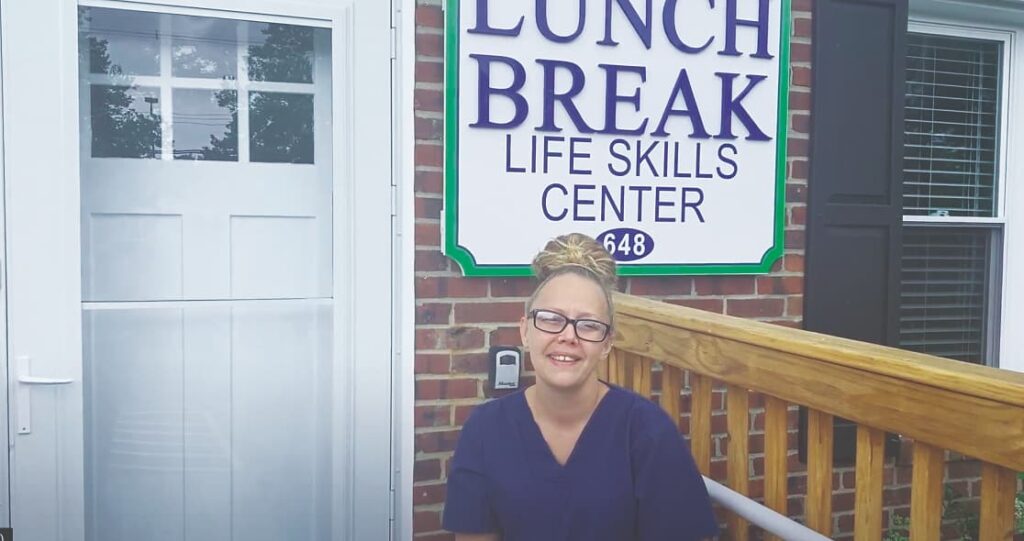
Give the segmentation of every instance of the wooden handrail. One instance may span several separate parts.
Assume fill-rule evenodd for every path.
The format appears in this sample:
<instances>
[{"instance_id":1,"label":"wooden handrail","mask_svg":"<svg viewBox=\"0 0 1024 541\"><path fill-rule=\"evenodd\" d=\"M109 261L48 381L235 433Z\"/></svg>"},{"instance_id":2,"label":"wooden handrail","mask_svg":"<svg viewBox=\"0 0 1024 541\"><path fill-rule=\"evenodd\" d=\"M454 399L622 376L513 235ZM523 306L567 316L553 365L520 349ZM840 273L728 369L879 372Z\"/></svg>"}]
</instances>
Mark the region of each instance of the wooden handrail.
<instances>
[{"instance_id":1,"label":"wooden handrail","mask_svg":"<svg viewBox=\"0 0 1024 541\"><path fill-rule=\"evenodd\" d=\"M1024 471L1024 374L968 364L901 350L711 313L617 293L615 347L626 352L640 355L729 384L760 392L816 410L965 454L1017 471Z\"/></svg>"},{"instance_id":2,"label":"wooden handrail","mask_svg":"<svg viewBox=\"0 0 1024 541\"><path fill-rule=\"evenodd\" d=\"M615 348L611 360L602 369L611 381L651 396L654 362L660 363L662 373L661 406L678 420L682 417L680 394L683 380L690 398L689 432L693 454L701 471L707 475L712 470L712 414L724 406L726 419L726 475L731 489L746 496L748 489L749 393L765 396L764 503L785 514L788 414L791 405L808 407L807 498L804 505L806 525L825 535L832 534L832 420L835 415L858 423L855 523L855 539L877 539L880 534L884 432L893 432L913 440L914 460L912 486L911 539L932 539L940 527L944 454L948 450L983 461L980 539L984 541L1007 539L1012 529L1015 472L1024 471L1024 375L931 356L616 294ZM730 538L747 539L746 522L737 516L728 516ZM711 389L726 389L724 404L718 390Z\"/></svg>"},{"instance_id":3,"label":"wooden handrail","mask_svg":"<svg viewBox=\"0 0 1024 541\"><path fill-rule=\"evenodd\" d=\"M734 341L753 344L760 347L794 354L842 366L858 369L903 380L927 382L928 385L949 390L956 393L984 398L1024 407L1024 373L1009 372L908 351L708 312L623 294L615 294L616 316L663 323L674 327Z\"/></svg>"}]
</instances>

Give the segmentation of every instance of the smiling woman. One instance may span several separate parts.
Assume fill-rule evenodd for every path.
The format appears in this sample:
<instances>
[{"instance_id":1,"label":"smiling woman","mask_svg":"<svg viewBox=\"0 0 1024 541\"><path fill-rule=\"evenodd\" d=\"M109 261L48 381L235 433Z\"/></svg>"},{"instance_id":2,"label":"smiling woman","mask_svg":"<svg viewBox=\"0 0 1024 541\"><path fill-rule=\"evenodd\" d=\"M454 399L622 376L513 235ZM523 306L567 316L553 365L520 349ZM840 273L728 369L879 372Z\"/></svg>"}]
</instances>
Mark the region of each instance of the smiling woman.
<instances>
[{"instance_id":1,"label":"smiling woman","mask_svg":"<svg viewBox=\"0 0 1024 541\"><path fill-rule=\"evenodd\" d=\"M713 536L717 531L707 492L687 447L674 422L649 399L597 379L597 366L611 351L614 322L611 293L616 283L616 262L595 240L577 233L553 239L533 261L533 268L541 282L527 304L527 312L520 322L521 337L536 370L537 385L478 407L464 426L449 472L444 524L460 541L493 540L612 541L695 540Z\"/></svg>"}]
</instances>

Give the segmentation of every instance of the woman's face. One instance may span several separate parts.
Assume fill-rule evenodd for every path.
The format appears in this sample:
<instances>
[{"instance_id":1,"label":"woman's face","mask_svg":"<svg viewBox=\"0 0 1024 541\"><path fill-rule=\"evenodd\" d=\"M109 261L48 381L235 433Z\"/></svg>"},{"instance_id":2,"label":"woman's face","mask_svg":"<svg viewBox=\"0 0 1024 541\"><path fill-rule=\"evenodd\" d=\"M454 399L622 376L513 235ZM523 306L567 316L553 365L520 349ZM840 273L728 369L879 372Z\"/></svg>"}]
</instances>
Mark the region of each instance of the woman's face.
<instances>
[{"instance_id":1,"label":"woman's face","mask_svg":"<svg viewBox=\"0 0 1024 541\"><path fill-rule=\"evenodd\" d=\"M539 383L557 388L568 389L578 388L593 377L599 361L606 357L611 348L611 332L601 343L582 340L577 336L572 323L568 324L561 332L554 334L537 329L531 316L526 316L519 321L523 343L528 349ZM602 288L591 279L570 273L557 276L546 283L535 299L531 310L545 310L557 313L570 319L589 319L609 323L608 307Z\"/></svg>"}]
</instances>

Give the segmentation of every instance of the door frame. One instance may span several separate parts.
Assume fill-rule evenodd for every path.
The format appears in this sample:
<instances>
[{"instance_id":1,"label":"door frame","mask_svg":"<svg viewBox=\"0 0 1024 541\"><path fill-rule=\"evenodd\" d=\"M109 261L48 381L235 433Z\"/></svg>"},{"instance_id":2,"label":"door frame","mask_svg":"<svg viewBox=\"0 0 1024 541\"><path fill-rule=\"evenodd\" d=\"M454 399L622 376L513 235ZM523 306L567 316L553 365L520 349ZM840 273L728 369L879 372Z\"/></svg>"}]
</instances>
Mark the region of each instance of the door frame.
<instances>
[{"instance_id":1,"label":"door frame","mask_svg":"<svg viewBox=\"0 0 1024 541\"><path fill-rule=\"evenodd\" d=\"M56 330L73 335L59 349L60 363L43 369L76 380L60 402L69 403L82 423L82 386L79 185L80 181L78 77L78 65L77 6L109 7L254 20L287 21L332 29L333 204L334 228L334 351L337 368L332 385L337 401L334 412L336 441L350 443L334 451L334 539L383 539L393 527L393 458L397 437L393 403L397 398L394 380L395 360L395 234L393 216L380 211L394 206L394 183L399 172L394 166L381 171L380 163L393 164L393 123L381 119L395 116L391 62L393 15L390 3L365 0L358 6L336 6L329 0L45 0L47 13L58 12L59 49L61 77L58 93L65 98L54 116L56 136L50 141L62 147L62 156L44 174L59 173L61 193L52 198L64 219L59 236L72 253L61 256L79 265L50 271L62 311ZM59 512L62 538L77 541L84 530L84 509L78 504ZM5 204L13 184L33 182L23 166L10 171L6 155L3 162ZM71 488L81 483L84 459L61 474ZM82 456L81 424L63 445ZM24 269L13 280L5 274L2 284L16 287L31 280ZM20 345L0 341L6 358L14 358ZM7 130L20 129L5 121L0 124L8 142ZM15 469L17 445L11 447L10 468ZM3 102L5 120L14 104ZM8 50L10 33L4 32L4 51ZM6 316L7 296L4 289L2 316ZM2 230L5 254L9 249L6 232ZM1 88L9 84L6 64ZM0 426L8 424L13 405ZM0 486L17 487L16 480ZM18 528L12 505L10 517Z\"/></svg>"},{"instance_id":2,"label":"door frame","mask_svg":"<svg viewBox=\"0 0 1024 541\"><path fill-rule=\"evenodd\" d=\"M413 496L415 453L415 310L416 306L415 287L415 126L416 0L390 0L394 9L393 30L397 44L394 55L394 88L395 194L395 286L395 374L394 383L395 393L393 422L395 469L394 485L395 523L392 540L412 541L414 533L414 509Z\"/></svg>"},{"instance_id":3,"label":"door frame","mask_svg":"<svg viewBox=\"0 0 1024 541\"><path fill-rule=\"evenodd\" d=\"M5 412L9 409L9 397L12 386L9 372L7 334L7 285L6 272L7 256L6 233L6 208L5 155L4 120L2 112L4 107L4 81L0 75L0 377L0 381L8 383L0 386L0 404L4 404ZM9 528L11 523L10 490L10 474L11 446L14 435L10 429L9 415L0 415L0 433L2 437L3 450L0 454L0 528ZM4 73L4 61L2 51L0 51L0 74ZM0 20L2 20L2 9L0 9Z\"/></svg>"}]
</instances>

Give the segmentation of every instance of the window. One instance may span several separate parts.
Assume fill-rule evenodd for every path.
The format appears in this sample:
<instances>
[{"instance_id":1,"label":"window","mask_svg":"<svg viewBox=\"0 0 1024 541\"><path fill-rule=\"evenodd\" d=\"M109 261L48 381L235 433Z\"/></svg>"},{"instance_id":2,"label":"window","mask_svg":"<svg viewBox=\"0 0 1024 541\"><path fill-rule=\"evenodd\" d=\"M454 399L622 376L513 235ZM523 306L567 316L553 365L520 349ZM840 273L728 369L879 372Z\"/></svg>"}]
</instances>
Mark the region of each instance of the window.
<instances>
[{"instance_id":1,"label":"window","mask_svg":"<svg viewBox=\"0 0 1024 541\"><path fill-rule=\"evenodd\" d=\"M998 36L955 35L919 31L912 25L907 37L907 58L903 177L903 249L901 267L900 345L904 348L973 363L995 365L998 351L999 275L1002 264L1002 240L1005 218L1001 201L1001 158L1005 42Z\"/></svg>"},{"instance_id":2,"label":"window","mask_svg":"<svg viewBox=\"0 0 1024 541\"><path fill-rule=\"evenodd\" d=\"M94 158L130 158L267 163L314 164L314 104L317 92L314 77L314 54L317 48L312 27L96 8L79 9L83 71L89 94L85 125L91 131L89 155Z\"/></svg>"}]
</instances>

